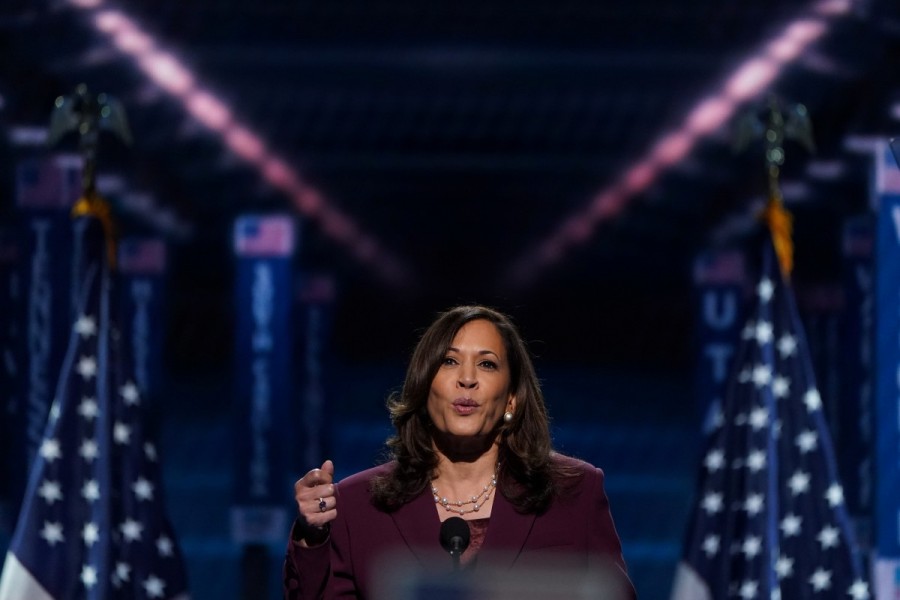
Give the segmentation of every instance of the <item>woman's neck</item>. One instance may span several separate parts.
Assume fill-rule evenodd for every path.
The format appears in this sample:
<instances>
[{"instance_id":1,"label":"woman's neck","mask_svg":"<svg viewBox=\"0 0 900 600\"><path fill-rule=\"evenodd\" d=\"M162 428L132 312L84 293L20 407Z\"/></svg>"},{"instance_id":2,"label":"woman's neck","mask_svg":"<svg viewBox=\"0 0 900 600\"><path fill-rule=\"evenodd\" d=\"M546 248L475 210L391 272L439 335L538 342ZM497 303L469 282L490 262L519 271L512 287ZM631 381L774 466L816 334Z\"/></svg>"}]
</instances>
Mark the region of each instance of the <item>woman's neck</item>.
<instances>
[{"instance_id":1,"label":"woman's neck","mask_svg":"<svg viewBox=\"0 0 900 600\"><path fill-rule=\"evenodd\" d=\"M463 518L488 517L490 513L497 487L497 446L492 444L488 450L475 457L468 456L462 460L455 456L448 456L436 448L438 456L438 464L434 478L431 482L431 488L439 514L443 518L454 514Z\"/></svg>"},{"instance_id":2,"label":"woman's neck","mask_svg":"<svg viewBox=\"0 0 900 600\"><path fill-rule=\"evenodd\" d=\"M498 461L498 451L496 445L492 445L488 450L475 456L467 455L448 455L437 449L438 463L434 480L445 480L452 483L462 483L489 479L495 475Z\"/></svg>"}]
</instances>

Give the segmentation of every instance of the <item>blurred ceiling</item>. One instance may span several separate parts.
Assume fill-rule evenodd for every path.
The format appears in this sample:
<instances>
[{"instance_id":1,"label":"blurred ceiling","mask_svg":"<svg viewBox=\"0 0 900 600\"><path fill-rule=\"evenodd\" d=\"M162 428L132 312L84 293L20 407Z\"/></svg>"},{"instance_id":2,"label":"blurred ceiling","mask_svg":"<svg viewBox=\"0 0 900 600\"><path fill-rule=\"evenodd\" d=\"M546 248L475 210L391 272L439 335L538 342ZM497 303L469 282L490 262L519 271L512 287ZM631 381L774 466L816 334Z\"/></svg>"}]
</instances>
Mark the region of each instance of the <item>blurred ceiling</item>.
<instances>
[{"instance_id":1,"label":"blurred ceiling","mask_svg":"<svg viewBox=\"0 0 900 600\"><path fill-rule=\"evenodd\" d=\"M130 194L147 195L189 229L185 236L163 225L173 241L173 343L180 360L194 369L228 363L231 221L241 212L292 210L301 220L300 268L334 275L339 290L335 316L336 344L349 358L386 358L410 349L415 333L436 311L462 301L497 305L516 316L539 356L554 359L677 367L688 364L691 303L690 265L695 254L713 241L745 230L752 205L766 192L760 143L737 155L731 149L731 123L748 108L761 107L768 93L807 106L814 129L815 155L789 141L783 183L797 226L797 282L837 279L840 224L845 217L867 210L868 160L848 142L900 130L900 23L897 0L807 2L796 0L634 0L610 3L593 0L470 0L309 2L298 0L5 0L0 9L0 117L6 130L46 124L53 100L81 83L119 98L126 108L136 143L128 149L111 139L101 151L101 167L121 175ZM160 221L132 214L132 228L161 229ZM12 160L23 150L10 140L3 153Z\"/></svg>"}]
</instances>

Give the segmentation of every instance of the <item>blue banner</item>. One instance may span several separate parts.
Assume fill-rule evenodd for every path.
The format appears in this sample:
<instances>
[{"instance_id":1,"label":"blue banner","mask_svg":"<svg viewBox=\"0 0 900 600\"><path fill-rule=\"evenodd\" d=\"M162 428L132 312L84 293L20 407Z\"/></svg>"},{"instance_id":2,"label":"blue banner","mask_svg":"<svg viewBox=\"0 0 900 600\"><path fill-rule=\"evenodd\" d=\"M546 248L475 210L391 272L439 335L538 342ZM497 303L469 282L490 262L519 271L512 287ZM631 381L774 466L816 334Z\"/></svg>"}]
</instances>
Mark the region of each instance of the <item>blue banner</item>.
<instances>
[{"instance_id":1,"label":"blue banner","mask_svg":"<svg viewBox=\"0 0 900 600\"><path fill-rule=\"evenodd\" d=\"M697 312L695 317L696 363L695 389L699 411L704 423L704 431L708 431L724 396L728 376L740 338L746 304L744 295L745 281L745 266L743 256L738 250L706 252L697 257L694 267L694 282L697 301Z\"/></svg>"},{"instance_id":2,"label":"blue banner","mask_svg":"<svg viewBox=\"0 0 900 600\"><path fill-rule=\"evenodd\" d=\"M164 311L166 286L166 245L162 239L146 238L125 238L120 242L118 250L119 284L119 299L121 310L123 336L130 344L136 383L149 398L153 398L158 390L162 380L163 334L165 329L159 325L165 321Z\"/></svg>"},{"instance_id":3,"label":"blue banner","mask_svg":"<svg viewBox=\"0 0 900 600\"><path fill-rule=\"evenodd\" d=\"M72 256L73 234L70 210L80 193L81 161L65 155L44 158L21 161L16 170L16 199L20 220L18 244L21 250L19 266L22 285L21 303L18 313L22 329L16 354L21 360L18 376L17 395L20 400L11 419L16 425L14 431L16 453L12 473L14 505L18 506L18 500L24 490L26 474L41 442L48 413L61 367L75 304L72 282Z\"/></svg>"},{"instance_id":4,"label":"blue banner","mask_svg":"<svg viewBox=\"0 0 900 600\"><path fill-rule=\"evenodd\" d=\"M327 401L329 352L335 290L335 284L331 277L320 275L308 277L301 276L297 292L297 327L299 378L298 384L301 391L301 400L296 421L303 430L298 437L302 446L298 451L302 460L297 472L303 473L311 467L320 465L330 453L327 443L328 405Z\"/></svg>"},{"instance_id":5,"label":"blue banner","mask_svg":"<svg viewBox=\"0 0 900 600\"><path fill-rule=\"evenodd\" d=\"M900 590L900 496L900 413L900 314L897 307L900 302L900 173L885 144L876 154L875 169L875 191L878 220L875 264L877 265L875 319L877 324L875 337L877 370L875 384L876 468L875 540L878 559L876 563L877 598L894 598Z\"/></svg>"},{"instance_id":6,"label":"blue banner","mask_svg":"<svg viewBox=\"0 0 900 600\"><path fill-rule=\"evenodd\" d=\"M16 384L19 358L16 354L15 349L19 332L19 323L16 317L18 312L20 288L17 268L18 246L11 228L0 227L0 391L0 448L0 539L4 532L11 532L12 528L11 504L12 488L13 458L16 454L13 445L14 437L14 428L9 416L17 413L18 398Z\"/></svg>"},{"instance_id":7,"label":"blue banner","mask_svg":"<svg viewBox=\"0 0 900 600\"><path fill-rule=\"evenodd\" d=\"M840 330L840 400L837 404L836 419L842 426L834 431L841 478L845 485L847 507L855 522L860 542L867 546L871 544L871 519L874 478L872 455L875 363L874 358L875 281L874 266L875 220L873 215L864 215L844 223L842 245L844 307Z\"/></svg>"},{"instance_id":8,"label":"blue banner","mask_svg":"<svg viewBox=\"0 0 900 600\"><path fill-rule=\"evenodd\" d=\"M294 246L294 228L292 218L285 216L246 216L235 220L234 247L236 258L235 298L236 311L235 366L235 398L236 448L235 507L232 513L232 536L239 543L278 543L287 529L287 507L292 496L286 465L292 392L292 346L291 305L293 297L292 280L292 258Z\"/></svg>"}]
</instances>

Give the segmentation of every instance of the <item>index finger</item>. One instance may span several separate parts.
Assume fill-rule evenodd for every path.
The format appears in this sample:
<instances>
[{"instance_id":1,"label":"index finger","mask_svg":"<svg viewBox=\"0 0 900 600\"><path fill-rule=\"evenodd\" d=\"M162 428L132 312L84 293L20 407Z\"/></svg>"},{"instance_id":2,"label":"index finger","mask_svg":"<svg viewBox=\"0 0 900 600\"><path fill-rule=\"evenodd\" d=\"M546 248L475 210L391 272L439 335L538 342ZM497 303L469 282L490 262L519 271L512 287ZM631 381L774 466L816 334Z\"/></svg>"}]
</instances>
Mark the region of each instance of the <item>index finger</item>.
<instances>
[{"instance_id":1,"label":"index finger","mask_svg":"<svg viewBox=\"0 0 900 600\"><path fill-rule=\"evenodd\" d=\"M319 485L332 483L333 478L331 474L324 470L317 468L311 470L307 475L308 479L306 483L307 486L312 487Z\"/></svg>"}]
</instances>

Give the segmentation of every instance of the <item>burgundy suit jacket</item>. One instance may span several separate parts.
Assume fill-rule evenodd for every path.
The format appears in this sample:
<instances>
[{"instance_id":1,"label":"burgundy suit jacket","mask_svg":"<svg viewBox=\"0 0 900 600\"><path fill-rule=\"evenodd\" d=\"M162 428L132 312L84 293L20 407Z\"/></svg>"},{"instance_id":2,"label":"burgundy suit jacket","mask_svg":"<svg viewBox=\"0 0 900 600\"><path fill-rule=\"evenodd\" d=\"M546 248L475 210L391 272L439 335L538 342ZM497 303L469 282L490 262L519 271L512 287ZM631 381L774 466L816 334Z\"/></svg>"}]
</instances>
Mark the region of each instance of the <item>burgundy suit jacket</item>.
<instances>
[{"instance_id":1,"label":"burgundy suit jacket","mask_svg":"<svg viewBox=\"0 0 900 600\"><path fill-rule=\"evenodd\" d=\"M330 542L314 548L304 548L290 536L283 574L284 597L289 600L311 600L341 598L373 598L376 579L384 563L378 562L388 555L430 569L436 554L443 554L443 564L450 571L451 559L440 549L439 538L441 522L431 494L427 491L393 512L380 511L370 502L369 481L391 468L390 463L352 475L336 485L337 516L331 525ZM555 459L575 466L583 473L578 483L565 493L556 496L547 510L540 515L519 513L499 492L495 496L486 535L473 567L477 570L483 563L531 575L534 568L552 558L562 558L569 567L613 573L624 592L616 598L635 598L634 588L627 577L619 538L615 529L603 485L603 472L585 462L555 454Z\"/></svg>"}]
</instances>

